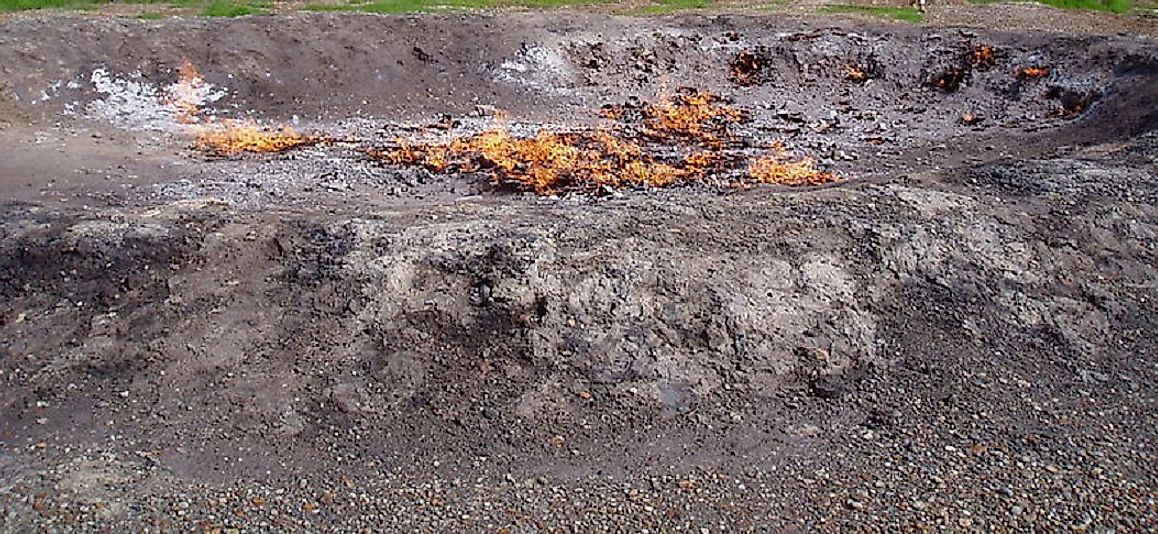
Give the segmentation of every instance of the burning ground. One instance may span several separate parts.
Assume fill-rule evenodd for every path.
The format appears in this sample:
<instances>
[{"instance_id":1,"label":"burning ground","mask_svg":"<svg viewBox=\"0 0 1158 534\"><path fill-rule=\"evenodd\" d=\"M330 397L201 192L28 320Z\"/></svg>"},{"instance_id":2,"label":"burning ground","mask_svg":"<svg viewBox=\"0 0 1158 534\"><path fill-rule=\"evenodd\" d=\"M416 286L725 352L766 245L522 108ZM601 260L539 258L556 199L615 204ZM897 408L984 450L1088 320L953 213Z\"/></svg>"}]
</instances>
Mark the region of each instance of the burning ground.
<instances>
[{"instance_id":1,"label":"burning ground","mask_svg":"<svg viewBox=\"0 0 1158 534\"><path fill-rule=\"evenodd\" d=\"M1153 527L1155 268L1155 44L1139 38L997 33L942 28L830 26L749 16L647 20L507 14L500 16L285 16L226 21L20 20L0 33L1 112L0 184L6 202L0 222L0 517L2 528L336 530L378 528L521 532L545 529L1004 529L1141 531Z\"/></svg>"}]
</instances>

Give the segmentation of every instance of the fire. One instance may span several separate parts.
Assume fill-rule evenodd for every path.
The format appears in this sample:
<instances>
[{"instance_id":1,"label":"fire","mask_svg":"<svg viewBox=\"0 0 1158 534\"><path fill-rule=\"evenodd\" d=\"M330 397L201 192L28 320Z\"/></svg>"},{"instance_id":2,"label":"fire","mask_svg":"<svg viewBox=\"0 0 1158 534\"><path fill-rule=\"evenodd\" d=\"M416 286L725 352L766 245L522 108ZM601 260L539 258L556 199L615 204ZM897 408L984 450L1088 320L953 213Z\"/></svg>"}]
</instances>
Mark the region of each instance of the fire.
<instances>
[{"instance_id":1,"label":"fire","mask_svg":"<svg viewBox=\"0 0 1158 534\"><path fill-rule=\"evenodd\" d=\"M644 132L649 136L660 140L673 137L682 138L702 144L706 146L720 148L732 137L728 130L729 126L744 122L747 118L743 112L729 106L721 105L722 99L716 95L702 91L686 91L673 98L664 98L657 104L644 106L642 110Z\"/></svg>"},{"instance_id":2,"label":"fire","mask_svg":"<svg viewBox=\"0 0 1158 534\"><path fill-rule=\"evenodd\" d=\"M961 117L961 122L966 125L975 125L980 123L984 121L984 117L971 113L966 112Z\"/></svg>"},{"instance_id":3,"label":"fire","mask_svg":"<svg viewBox=\"0 0 1158 534\"><path fill-rule=\"evenodd\" d=\"M209 88L203 77L189 60L185 59L178 69L179 79L170 90L170 102L174 109L176 121L181 124L190 125L196 134L195 148L217 156L233 156L249 152L259 153L284 151L296 147L314 144L325 141L323 137L303 135L290 126L263 127L253 120L216 119L211 117L202 122L200 107Z\"/></svg>"},{"instance_id":4,"label":"fire","mask_svg":"<svg viewBox=\"0 0 1158 534\"><path fill-rule=\"evenodd\" d=\"M273 128L264 128L251 119L247 120L235 120L227 119L206 127L198 133L195 145L198 149L219 156L233 156L248 152L254 153L279 152L301 146L315 144L322 141L320 137L303 135L290 126L283 125Z\"/></svg>"},{"instance_id":5,"label":"fire","mask_svg":"<svg viewBox=\"0 0 1158 534\"><path fill-rule=\"evenodd\" d=\"M198 122L200 109L201 96L205 87L204 79L190 61L186 58L178 68L179 80L170 90L171 103L175 109L177 122L184 124L192 124Z\"/></svg>"},{"instance_id":6,"label":"fire","mask_svg":"<svg viewBox=\"0 0 1158 534\"><path fill-rule=\"evenodd\" d=\"M759 158L751 162L747 170L748 177L754 182L765 184L775 184L789 186L816 185L838 181L838 177L831 173L820 171L816 168L814 160L807 158L792 160L782 145L777 143L772 146L773 153Z\"/></svg>"},{"instance_id":7,"label":"fire","mask_svg":"<svg viewBox=\"0 0 1158 534\"><path fill-rule=\"evenodd\" d=\"M744 155L733 148L735 139L728 126L747 119L742 111L721 104L722 99L709 93L686 91L677 96L632 109L625 106L604 107L600 114L620 120L632 119L634 123L584 130L560 132L541 130L529 138L516 137L502 124L478 134L443 142L413 144L398 139L396 148L368 150L369 155L395 165L419 166L434 172L488 172L495 183L511 184L540 194L552 194L568 191L597 191L604 187L661 187L706 180L710 177L724 177L723 184L774 183L793 185L827 183L837 179L834 175L817 170L812 160L792 160L780 145L773 146L774 153L753 162L742 178Z\"/></svg>"},{"instance_id":8,"label":"fire","mask_svg":"<svg viewBox=\"0 0 1158 534\"><path fill-rule=\"evenodd\" d=\"M981 44L974 47L969 56L970 62L974 67L992 65L996 59L994 50L990 45Z\"/></svg>"},{"instance_id":9,"label":"fire","mask_svg":"<svg viewBox=\"0 0 1158 534\"><path fill-rule=\"evenodd\" d=\"M932 85L945 91L951 92L957 90L965 79L966 73L962 68L953 67L948 70L934 77L932 81Z\"/></svg>"},{"instance_id":10,"label":"fire","mask_svg":"<svg viewBox=\"0 0 1158 534\"><path fill-rule=\"evenodd\" d=\"M1018 71L1017 76L1020 79L1036 79L1048 76L1050 71L1047 67L1033 66L1029 66L1023 68Z\"/></svg>"},{"instance_id":11,"label":"fire","mask_svg":"<svg viewBox=\"0 0 1158 534\"><path fill-rule=\"evenodd\" d=\"M615 123L566 131L541 129L529 138L513 135L503 124L503 118L496 115L497 127L476 134L437 142L417 143L397 138L393 147L364 149L368 156L391 164L423 167L433 172L488 172L493 183L508 184L540 194L580 191L597 192L609 187L664 187L684 183L703 182L740 187L762 183L789 185L822 184L838 180L835 175L819 170L812 159L793 159L779 142L771 147L771 152L749 161L752 144L738 138L731 128L748 120L748 115L715 94L685 88L654 103L631 102L621 106L604 106L599 114ZM254 120L200 118L200 105L208 85L188 60L180 68L180 80L174 85L172 103L178 121L196 133L195 148L215 156L234 156L245 153L279 152L302 146L332 141L329 137L302 134L290 126L263 126ZM457 122L445 115L437 129L450 132Z\"/></svg>"},{"instance_id":12,"label":"fire","mask_svg":"<svg viewBox=\"0 0 1158 534\"><path fill-rule=\"evenodd\" d=\"M866 81L869 77L869 73L854 64L850 63L845 66L847 80L848 79L854 81Z\"/></svg>"},{"instance_id":13,"label":"fire","mask_svg":"<svg viewBox=\"0 0 1158 534\"><path fill-rule=\"evenodd\" d=\"M731 78L733 82L739 85L746 86L757 85L760 81L760 76L763 65L763 62L759 56L748 51L741 51L733 60L730 68Z\"/></svg>"},{"instance_id":14,"label":"fire","mask_svg":"<svg viewBox=\"0 0 1158 534\"><path fill-rule=\"evenodd\" d=\"M618 187L636 185L664 187L683 179L701 176L713 159L700 153L689 156L675 164L664 163L645 153L644 147L634 142L620 138L607 131L557 133L541 131L531 138L516 138L505 129L498 128L470 137L457 139L445 144L407 146L387 151L370 151L371 155L398 165L418 165L435 172L455 171L472 172L489 171L495 183L514 183L541 194L552 194L567 189L593 189L602 186Z\"/></svg>"}]
</instances>

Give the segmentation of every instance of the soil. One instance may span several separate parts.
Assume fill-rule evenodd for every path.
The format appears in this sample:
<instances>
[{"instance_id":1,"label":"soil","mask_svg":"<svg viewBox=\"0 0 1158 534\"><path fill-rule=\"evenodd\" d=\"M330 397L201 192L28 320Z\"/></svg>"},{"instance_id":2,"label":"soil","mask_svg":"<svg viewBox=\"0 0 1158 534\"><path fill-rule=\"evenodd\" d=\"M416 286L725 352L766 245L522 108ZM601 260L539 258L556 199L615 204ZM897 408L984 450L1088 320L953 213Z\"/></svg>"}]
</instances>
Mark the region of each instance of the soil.
<instances>
[{"instance_id":1,"label":"soil","mask_svg":"<svg viewBox=\"0 0 1158 534\"><path fill-rule=\"evenodd\" d=\"M289 14L228 20L20 17L1 23L0 57L0 530L119 530L734 531L958 530L1147 531L1157 528L1154 396L1158 285L1157 43L1143 36L891 25L863 20L721 14L635 19L592 14L505 13L384 17L348 14ZM384 165L363 152L453 116L462 135L490 127L501 109L513 131L599 125L595 110L686 86L721 94L752 117L741 129L746 138L777 141L846 179L824 187L732 189L698 184L545 197L497 186L478 173L439 174ZM216 158L191 149L190 129L167 116L165 91L186 57L221 94L206 102L205 115L290 123L337 140L279 154ZM742 52L763 65L741 81L730 70ZM1018 75L1027 66L1049 67L1042 79ZM849 79L849 64L866 68L868 79Z\"/></svg>"}]
</instances>

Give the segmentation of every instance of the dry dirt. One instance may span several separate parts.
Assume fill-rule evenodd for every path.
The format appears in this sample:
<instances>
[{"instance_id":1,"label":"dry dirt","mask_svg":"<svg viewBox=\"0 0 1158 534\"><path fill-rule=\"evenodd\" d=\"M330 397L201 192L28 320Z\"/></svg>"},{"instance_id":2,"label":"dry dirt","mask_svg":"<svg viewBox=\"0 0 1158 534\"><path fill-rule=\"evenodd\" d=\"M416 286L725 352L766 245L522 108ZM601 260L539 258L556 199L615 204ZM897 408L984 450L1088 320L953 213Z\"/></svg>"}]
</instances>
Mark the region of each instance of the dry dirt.
<instances>
[{"instance_id":1,"label":"dry dirt","mask_svg":"<svg viewBox=\"0 0 1158 534\"><path fill-rule=\"evenodd\" d=\"M1139 532L1157 529L1154 397L1158 286L1158 109L1158 43L1140 36L1003 31L734 14L628 19L592 13L392 16L291 14L230 20L19 17L0 27L0 528L7 531L130 530L708 531L993 530ZM597 124L596 109L682 86L712 91L752 114L744 135L783 142L846 180L823 187L730 189L700 185L543 197L491 185L484 176L396 168L370 159L359 149L450 114L465 133L488 127L499 108L515 130ZM188 130L165 117L163 92L186 57L222 92L205 112L289 123L344 140L280 154L211 159L192 149ZM752 85L736 84L728 69L742 51L763 61ZM847 79L849 62L873 67L867 82ZM962 71L956 91L933 86L954 68ZM1044 79L1018 79L1024 66L1049 66ZM993 47L993 60L969 60L980 45Z\"/></svg>"}]
</instances>

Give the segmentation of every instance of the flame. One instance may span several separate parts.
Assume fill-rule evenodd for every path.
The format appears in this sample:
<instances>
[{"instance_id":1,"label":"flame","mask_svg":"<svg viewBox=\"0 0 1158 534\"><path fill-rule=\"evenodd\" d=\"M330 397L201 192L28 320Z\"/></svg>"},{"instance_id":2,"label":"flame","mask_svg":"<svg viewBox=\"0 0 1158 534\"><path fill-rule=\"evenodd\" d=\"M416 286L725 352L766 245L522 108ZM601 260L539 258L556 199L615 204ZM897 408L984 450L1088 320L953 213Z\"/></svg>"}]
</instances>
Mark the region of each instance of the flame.
<instances>
[{"instance_id":1,"label":"flame","mask_svg":"<svg viewBox=\"0 0 1158 534\"><path fill-rule=\"evenodd\" d=\"M836 175L818 170L813 159L809 158L793 160L781 144L778 142L771 146L773 153L759 158L751 162L747 170L748 177L756 183L769 184L776 184L788 186L817 185L838 181L839 179Z\"/></svg>"},{"instance_id":2,"label":"flame","mask_svg":"<svg viewBox=\"0 0 1158 534\"><path fill-rule=\"evenodd\" d=\"M1049 75L1050 71L1048 67L1034 66L1030 66L1022 68L1018 71L1017 76L1020 79L1035 79L1044 77Z\"/></svg>"},{"instance_id":3,"label":"flame","mask_svg":"<svg viewBox=\"0 0 1158 534\"><path fill-rule=\"evenodd\" d=\"M287 124L273 127L263 127L252 119L240 120L228 119L220 120L210 117L203 122L200 114L201 106L208 88L204 79L189 59L184 59L178 70L179 79L170 89L170 104L174 107L175 118L178 123L192 126L196 135L195 148L217 156L233 156L245 153L281 152L292 148L327 141L324 137L302 135Z\"/></svg>"},{"instance_id":4,"label":"flame","mask_svg":"<svg viewBox=\"0 0 1158 534\"><path fill-rule=\"evenodd\" d=\"M252 119L242 120L225 119L204 128L197 136L195 147L203 151L220 156L233 156L248 152L254 153L273 152L280 152L296 147L318 143L322 141L320 137L303 135L290 126L284 125L272 128L264 128Z\"/></svg>"},{"instance_id":5,"label":"flame","mask_svg":"<svg viewBox=\"0 0 1158 534\"><path fill-rule=\"evenodd\" d=\"M994 50L990 45L981 44L974 47L969 56L970 61L973 66L991 65L996 60Z\"/></svg>"},{"instance_id":6,"label":"flame","mask_svg":"<svg viewBox=\"0 0 1158 534\"><path fill-rule=\"evenodd\" d=\"M688 156L679 164L667 164L645 153L645 148L634 142L620 138L608 131L558 133L542 131L529 138L517 138L504 128L497 128L473 136L453 140L449 143L412 146L404 144L399 148L386 151L369 151L372 155L397 165L418 165L435 172L454 170L468 172L490 171L494 182L516 183L540 194L553 194L565 189L589 189L605 186L617 187L634 185L667 186L683 179L702 175L704 166L713 160L699 155Z\"/></svg>"},{"instance_id":7,"label":"flame","mask_svg":"<svg viewBox=\"0 0 1158 534\"><path fill-rule=\"evenodd\" d=\"M529 138L516 137L500 122L496 127L478 134L445 142L413 144L397 138L395 148L367 150L369 155L395 165L419 166L434 172L488 172L495 183L507 183L541 194L553 194L565 191L596 191L604 187L662 187L734 174L743 156L731 148L734 137L727 127L747 118L742 111L722 105L719 97L705 92L685 92L681 95L634 109L618 106L604 107L600 114L619 119L638 116L638 126L601 127L597 129L559 132L541 130ZM733 179L731 183L739 185L750 182L794 185L833 182L837 177L817 170L811 160L791 160L780 145L775 145L773 154L754 162L743 179Z\"/></svg>"},{"instance_id":8,"label":"flame","mask_svg":"<svg viewBox=\"0 0 1158 534\"><path fill-rule=\"evenodd\" d=\"M759 56L748 51L741 51L733 60L730 68L731 78L734 83L744 86L757 85L760 81L760 72L763 66L763 63Z\"/></svg>"},{"instance_id":9,"label":"flame","mask_svg":"<svg viewBox=\"0 0 1158 534\"><path fill-rule=\"evenodd\" d=\"M184 59L178 70L179 78L177 83L170 88L171 103L175 109L177 122L181 124L192 124L199 121L200 106L205 85L205 81L189 59Z\"/></svg>"},{"instance_id":10,"label":"flame","mask_svg":"<svg viewBox=\"0 0 1158 534\"><path fill-rule=\"evenodd\" d=\"M966 74L964 70L956 67L952 67L947 71L943 72L935 77L932 82L934 86L940 89L951 92L957 90L964 79Z\"/></svg>"},{"instance_id":11,"label":"flame","mask_svg":"<svg viewBox=\"0 0 1158 534\"><path fill-rule=\"evenodd\" d=\"M869 73L854 64L850 63L845 66L847 79L855 81L866 81L869 77Z\"/></svg>"},{"instance_id":12,"label":"flame","mask_svg":"<svg viewBox=\"0 0 1158 534\"><path fill-rule=\"evenodd\" d=\"M966 125L973 125L978 124L985 120L982 116L966 112L961 117L961 122Z\"/></svg>"},{"instance_id":13,"label":"flame","mask_svg":"<svg viewBox=\"0 0 1158 534\"><path fill-rule=\"evenodd\" d=\"M721 98L711 93L702 91L692 91L680 94L673 98L662 99L659 104L643 106L643 123L645 134L658 139L673 137L684 138L710 147L719 148L732 137L728 129L730 125L741 123L747 120L745 114L737 109L720 104Z\"/></svg>"}]
</instances>

